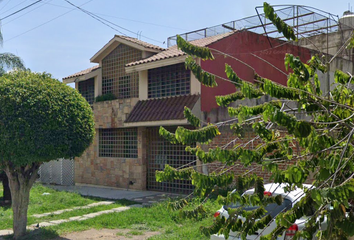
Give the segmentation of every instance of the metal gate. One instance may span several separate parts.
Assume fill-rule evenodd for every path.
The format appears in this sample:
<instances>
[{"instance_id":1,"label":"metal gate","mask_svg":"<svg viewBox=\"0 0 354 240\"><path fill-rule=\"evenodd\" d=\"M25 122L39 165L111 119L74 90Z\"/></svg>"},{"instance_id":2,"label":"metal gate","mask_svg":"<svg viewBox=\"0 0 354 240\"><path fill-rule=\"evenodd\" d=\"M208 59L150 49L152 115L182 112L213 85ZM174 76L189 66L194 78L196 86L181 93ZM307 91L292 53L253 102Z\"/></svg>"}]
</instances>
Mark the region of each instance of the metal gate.
<instances>
[{"instance_id":1,"label":"metal gate","mask_svg":"<svg viewBox=\"0 0 354 240\"><path fill-rule=\"evenodd\" d=\"M66 185L73 185L75 184L74 179L74 160L64 159L57 159L59 160L54 160L43 164L40 166L39 173L39 181L43 183L49 184Z\"/></svg>"},{"instance_id":2,"label":"metal gate","mask_svg":"<svg viewBox=\"0 0 354 240\"><path fill-rule=\"evenodd\" d=\"M156 170L163 170L165 165L168 164L174 168L178 168L186 165L191 166L196 166L196 156L189 153L185 151L185 146L180 144L172 144L160 136L158 132L159 128L147 128L147 186L148 190L153 190L166 192L179 193L184 193L186 194L192 192L194 188L190 181L182 180L176 180L172 182L156 182L155 175ZM174 129L167 129L171 131Z\"/></svg>"}]
</instances>

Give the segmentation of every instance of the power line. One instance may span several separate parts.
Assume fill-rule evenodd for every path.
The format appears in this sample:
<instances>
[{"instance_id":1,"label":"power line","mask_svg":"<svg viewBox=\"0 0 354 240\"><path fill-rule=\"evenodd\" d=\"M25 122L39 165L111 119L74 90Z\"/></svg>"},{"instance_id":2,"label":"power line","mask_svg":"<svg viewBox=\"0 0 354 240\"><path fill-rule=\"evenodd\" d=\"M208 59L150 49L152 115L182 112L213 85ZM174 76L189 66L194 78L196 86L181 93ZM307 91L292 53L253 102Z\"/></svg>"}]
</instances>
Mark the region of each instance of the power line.
<instances>
[{"instance_id":1,"label":"power line","mask_svg":"<svg viewBox=\"0 0 354 240\"><path fill-rule=\"evenodd\" d=\"M42 4L28 11L23 14L11 19L12 20L7 21L3 23L2 22L2 26L4 26L22 17L23 16L28 14L32 12L41 7L46 6L44 5L48 3L44 2L42 2ZM48 0L51 1L53 0Z\"/></svg>"},{"instance_id":2,"label":"power line","mask_svg":"<svg viewBox=\"0 0 354 240\"><path fill-rule=\"evenodd\" d=\"M117 29L111 26L112 25L117 27L122 29L133 34L135 34L137 33L130 30L118 25L103 18L86 10L79 7L67 0L64 0L64 1L78 9L98 21L112 29L124 35L126 35ZM161 43L161 41L157 40L141 35L143 37L147 39ZM108 24L106 23L110 23Z\"/></svg>"},{"instance_id":3,"label":"power line","mask_svg":"<svg viewBox=\"0 0 354 240\"><path fill-rule=\"evenodd\" d=\"M17 11L14 11L16 12L10 14L5 17L0 19L1 20L3 20L20 12L38 3L42 1L43 0L37 0L37 1L29 5L28 5L25 7Z\"/></svg>"},{"instance_id":4,"label":"power line","mask_svg":"<svg viewBox=\"0 0 354 240\"><path fill-rule=\"evenodd\" d=\"M125 34L117 29L116 29L102 21L96 16L88 11L83 9L78 6L75 5L67 0L63 0L65 1L69 4L73 6L81 11L85 13L91 17L105 25L118 32L124 35L127 35Z\"/></svg>"},{"instance_id":5,"label":"power line","mask_svg":"<svg viewBox=\"0 0 354 240\"><path fill-rule=\"evenodd\" d=\"M0 10L4 9L10 2L12 0L7 0L9 1L5 4L4 5Z\"/></svg>"},{"instance_id":6,"label":"power line","mask_svg":"<svg viewBox=\"0 0 354 240\"><path fill-rule=\"evenodd\" d=\"M188 31L188 29L185 29L177 27L164 25L154 23L150 22L148 22L137 20L126 18L119 17L105 14L96 12L91 12L91 13L96 15L97 16L103 16L128 21L150 25L154 26L167 28L172 29ZM73 8L68 7L47 2L42 4L45 4L50 5L62 8L71 9Z\"/></svg>"},{"instance_id":7,"label":"power line","mask_svg":"<svg viewBox=\"0 0 354 240\"><path fill-rule=\"evenodd\" d=\"M28 0L25 0L21 2L12 7L1 13L2 14L3 14L10 11L11 10L15 8L23 3L27 1ZM2 10L7 4L2 8L0 9Z\"/></svg>"},{"instance_id":8,"label":"power line","mask_svg":"<svg viewBox=\"0 0 354 240\"><path fill-rule=\"evenodd\" d=\"M38 28L55 20L75 10L76 9L72 9L72 10L66 12L56 17L33 28L26 31L11 38L3 42L6 42L13 39L23 35ZM94 0L90 0L85 3L80 6L82 6Z\"/></svg>"}]
</instances>

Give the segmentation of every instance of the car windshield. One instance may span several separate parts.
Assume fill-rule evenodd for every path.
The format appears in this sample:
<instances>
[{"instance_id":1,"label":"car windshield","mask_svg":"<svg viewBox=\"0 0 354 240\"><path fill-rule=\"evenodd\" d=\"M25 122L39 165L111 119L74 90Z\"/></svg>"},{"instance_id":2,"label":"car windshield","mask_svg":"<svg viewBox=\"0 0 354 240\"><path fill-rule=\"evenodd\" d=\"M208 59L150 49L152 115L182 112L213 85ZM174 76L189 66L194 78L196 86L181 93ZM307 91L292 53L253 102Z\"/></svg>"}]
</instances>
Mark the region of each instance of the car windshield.
<instances>
[{"instance_id":1,"label":"car windshield","mask_svg":"<svg viewBox=\"0 0 354 240\"><path fill-rule=\"evenodd\" d=\"M265 209L267 212L267 214L270 214L273 219L277 215L284 210L287 210L291 208L292 204L292 203L290 200L286 199L285 198L281 205L279 205L275 203L268 204L265 208ZM256 209L260 207L258 206L244 206L243 209L247 211L255 210ZM232 204L226 207L224 207L225 209L230 208L238 208L242 206L238 203L234 204Z\"/></svg>"}]
</instances>

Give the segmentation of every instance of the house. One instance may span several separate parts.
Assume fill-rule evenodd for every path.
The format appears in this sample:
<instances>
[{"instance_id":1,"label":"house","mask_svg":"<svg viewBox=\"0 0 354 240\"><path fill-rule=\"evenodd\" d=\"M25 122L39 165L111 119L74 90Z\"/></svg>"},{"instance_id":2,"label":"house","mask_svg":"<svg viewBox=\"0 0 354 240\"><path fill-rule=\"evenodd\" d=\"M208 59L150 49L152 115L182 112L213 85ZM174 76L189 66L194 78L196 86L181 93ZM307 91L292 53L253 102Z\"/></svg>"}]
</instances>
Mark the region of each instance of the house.
<instances>
[{"instance_id":1,"label":"house","mask_svg":"<svg viewBox=\"0 0 354 240\"><path fill-rule=\"evenodd\" d=\"M176 181L172 183L158 183L155 179L155 171L163 169L165 164L169 164L173 167L192 166L206 173L210 170L201 164L195 157L184 151L184 146L171 144L160 136L158 132L160 125L172 130L179 126L191 127L183 115L184 106L190 107L193 113L206 123L228 120L227 110L216 105L215 96L228 94L235 91L235 85L223 80L226 76L224 70L225 63L231 65L240 77L251 82L255 72L264 77L285 85L287 78L284 62L284 53L292 53L306 62L316 51L248 30L232 30L196 39L189 42L198 46L208 46L216 57L214 61L198 61L204 70L219 76L217 80L218 87L210 88L201 85L191 72L184 67L185 54L174 45L166 49L126 36L115 36L90 59L96 66L63 78L64 83L75 83L76 88L92 106L95 118L96 134L93 144L75 162L75 183L96 185L143 190L154 190L170 192L190 192L193 188L189 181ZM231 135L230 131L224 128L226 138L216 138L210 146L223 144ZM93 100L98 96L107 96L107 94L117 99L97 102ZM244 172L244 168L238 168L237 171Z\"/></svg>"},{"instance_id":2,"label":"house","mask_svg":"<svg viewBox=\"0 0 354 240\"><path fill-rule=\"evenodd\" d=\"M92 145L75 163L75 183L102 185L114 187L181 192L187 192L193 188L188 182L160 183L155 182L155 170L162 170L165 164L169 164L176 168L189 164L193 166L197 164L195 157L185 152L183 145L173 145L160 137L158 133L159 126L166 126L171 130L180 125L189 126L183 115L184 106L190 107L191 111L206 122L213 122L223 118L215 101L215 96L235 92L234 84L218 79L219 86L213 89L202 86L196 79L190 71L185 69L184 62L186 55L175 46L165 49L132 38L121 36L115 36L91 58L91 62L98 63L95 67L74 74L63 79L66 84L75 82L75 86L93 107L96 129L96 136ZM226 62L236 68L239 76L252 81L255 70L260 74L266 77L275 77L280 82L284 84L286 80L286 76L268 64L264 60L269 61L285 71L282 53L286 51L302 54L305 59L310 57L310 51L300 51L298 46L290 45L284 45L272 53L267 38L261 35L247 31L234 31L192 41L195 45L209 47L236 57L245 63L237 61L231 57L226 58L222 55L215 54L215 61L202 61L201 65L205 70L226 78L223 68ZM94 102L94 98L108 93L113 93L117 99L103 102ZM259 51L262 59L245 53ZM254 70L246 65L256 65Z\"/></svg>"}]
</instances>

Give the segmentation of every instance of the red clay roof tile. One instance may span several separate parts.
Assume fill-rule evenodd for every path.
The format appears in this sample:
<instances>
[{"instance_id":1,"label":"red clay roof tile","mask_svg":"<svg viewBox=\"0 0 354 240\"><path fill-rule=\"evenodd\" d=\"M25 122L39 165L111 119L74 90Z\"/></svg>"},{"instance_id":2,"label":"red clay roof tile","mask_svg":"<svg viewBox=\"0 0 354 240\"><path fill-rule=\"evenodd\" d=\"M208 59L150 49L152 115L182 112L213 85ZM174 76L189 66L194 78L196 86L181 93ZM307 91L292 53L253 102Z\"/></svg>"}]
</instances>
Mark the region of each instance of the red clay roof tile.
<instances>
[{"instance_id":1,"label":"red clay roof tile","mask_svg":"<svg viewBox=\"0 0 354 240\"><path fill-rule=\"evenodd\" d=\"M139 40L139 39L126 36L120 35L115 35L115 37L121 38L129 41L133 43L135 43L144 47L157 50L165 50L165 48L160 47L156 45L152 44Z\"/></svg>"},{"instance_id":2,"label":"red clay roof tile","mask_svg":"<svg viewBox=\"0 0 354 240\"><path fill-rule=\"evenodd\" d=\"M175 45L171 47L148 58L140 60L130 63L126 64L126 67L129 67L138 65L146 63L153 62L165 59L181 56L186 55L186 54L177 48L177 45ZM231 35L235 33L236 32L226 32L228 33L221 34L214 36L209 37L196 40L189 42L195 45L201 47L205 47L222 39Z\"/></svg>"},{"instance_id":3,"label":"red clay roof tile","mask_svg":"<svg viewBox=\"0 0 354 240\"><path fill-rule=\"evenodd\" d=\"M91 72L95 71L95 70L99 69L99 65L96 65L96 66L86 69L74 74L68 76L63 78L63 80L75 77L79 77Z\"/></svg>"},{"instance_id":4,"label":"red clay roof tile","mask_svg":"<svg viewBox=\"0 0 354 240\"><path fill-rule=\"evenodd\" d=\"M180 120L185 119L183 112L185 106L192 109L198 100L200 95L185 95L183 96L179 96L164 98L143 100L139 101L135 106L124 123L137 122L157 121L170 120Z\"/></svg>"}]
</instances>

